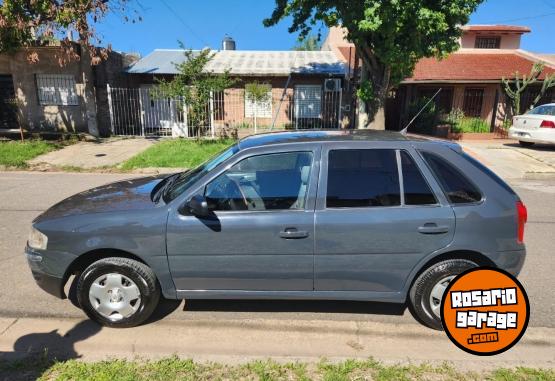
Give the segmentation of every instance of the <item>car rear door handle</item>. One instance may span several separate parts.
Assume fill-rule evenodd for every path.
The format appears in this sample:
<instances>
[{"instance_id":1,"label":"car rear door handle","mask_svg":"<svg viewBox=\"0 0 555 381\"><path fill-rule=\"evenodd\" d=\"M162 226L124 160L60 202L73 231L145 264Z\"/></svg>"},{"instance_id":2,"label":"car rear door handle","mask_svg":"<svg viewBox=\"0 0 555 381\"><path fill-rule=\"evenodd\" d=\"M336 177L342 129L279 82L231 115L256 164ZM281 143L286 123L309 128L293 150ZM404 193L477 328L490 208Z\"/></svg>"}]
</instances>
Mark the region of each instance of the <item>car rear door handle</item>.
<instances>
[{"instance_id":1,"label":"car rear door handle","mask_svg":"<svg viewBox=\"0 0 555 381\"><path fill-rule=\"evenodd\" d=\"M438 226L437 224L433 223L427 223L418 228L418 232L422 234L444 234L448 232L450 227L446 226Z\"/></svg>"},{"instance_id":2,"label":"car rear door handle","mask_svg":"<svg viewBox=\"0 0 555 381\"><path fill-rule=\"evenodd\" d=\"M287 228L285 229L279 233L280 237L286 239L298 239L307 238L310 234L306 231L302 231L298 230L295 228Z\"/></svg>"}]
</instances>

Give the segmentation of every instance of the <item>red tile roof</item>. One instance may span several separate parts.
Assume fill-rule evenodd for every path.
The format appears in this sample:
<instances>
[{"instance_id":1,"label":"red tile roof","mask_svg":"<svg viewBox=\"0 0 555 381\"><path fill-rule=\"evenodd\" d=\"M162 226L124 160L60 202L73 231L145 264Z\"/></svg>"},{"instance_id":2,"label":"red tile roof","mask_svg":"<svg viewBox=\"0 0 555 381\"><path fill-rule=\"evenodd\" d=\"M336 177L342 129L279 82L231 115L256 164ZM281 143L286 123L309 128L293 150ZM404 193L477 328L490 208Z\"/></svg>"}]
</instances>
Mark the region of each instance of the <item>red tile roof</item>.
<instances>
[{"instance_id":1,"label":"red tile roof","mask_svg":"<svg viewBox=\"0 0 555 381\"><path fill-rule=\"evenodd\" d=\"M516 70L521 74L528 74L532 67L534 61L516 53L499 53L495 54L471 53L463 53L459 52L453 54L442 60L438 60L434 58L425 58L420 60L417 64L412 77L407 79L406 82L421 81L439 81L443 80L472 81L483 81L492 80L499 81L503 77L511 78ZM555 72L554 68L546 67L541 75L540 79L544 79L546 74Z\"/></svg>"},{"instance_id":2,"label":"red tile roof","mask_svg":"<svg viewBox=\"0 0 555 381\"><path fill-rule=\"evenodd\" d=\"M531 32L531 28L521 26L505 25L467 25L462 27L462 31L483 32L507 32L518 33L522 34L523 33L527 33Z\"/></svg>"}]
</instances>

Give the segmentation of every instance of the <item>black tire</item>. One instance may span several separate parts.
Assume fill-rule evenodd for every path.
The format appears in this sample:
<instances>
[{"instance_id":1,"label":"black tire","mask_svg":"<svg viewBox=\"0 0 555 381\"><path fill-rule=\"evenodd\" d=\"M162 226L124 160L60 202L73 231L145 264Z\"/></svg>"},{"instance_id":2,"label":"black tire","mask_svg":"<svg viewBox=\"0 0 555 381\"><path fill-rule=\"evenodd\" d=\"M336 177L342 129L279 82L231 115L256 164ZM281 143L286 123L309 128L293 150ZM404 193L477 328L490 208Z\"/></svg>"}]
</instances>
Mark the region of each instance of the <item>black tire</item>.
<instances>
[{"instance_id":1,"label":"black tire","mask_svg":"<svg viewBox=\"0 0 555 381\"><path fill-rule=\"evenodd\" d=\"M151 269L144 264L131 259L114 257L100 260L92 264L83 271L79 277L77 287L77 296L79 304L85 313L93 320L104 326L116 328L122 328L133 327L139 325L149 318L156 308L160 299L160 288L155 275ZM133 314L115 321L104 316L95 310L89 298L89 292L93 283L97 279L103 275L112 273L120 274L128 278L135 283L140 292L140 300L134 302L140 304Z\"/></svg>"},{"instance_id":2,"label":"black tire","mask_svg":"<svg viewBox=\"0 0 555 381\"><path fill-rule=\"evenodd\" d=\"M530 147L534 145L536 143L532 142L519 141L519 144L523 147Z\"/></svg>"},{"instance_id":3,"label":"black tire","mask_svg":"<svg viewBox=\"0 0 555 381\"><path fill-rule=\"evenodd\" d=\"M409 297L410 299L409 308L414 317L423 324L431 328L438 330L443 330L441 319L433 313L430 301L430 296L435 285L443 279L452 276L458 275L467 270L479 266L470 260L458 259L453 259L436 263L425 270L420 274L414 282L410 290Z\"/></svg>"}]
</instances>

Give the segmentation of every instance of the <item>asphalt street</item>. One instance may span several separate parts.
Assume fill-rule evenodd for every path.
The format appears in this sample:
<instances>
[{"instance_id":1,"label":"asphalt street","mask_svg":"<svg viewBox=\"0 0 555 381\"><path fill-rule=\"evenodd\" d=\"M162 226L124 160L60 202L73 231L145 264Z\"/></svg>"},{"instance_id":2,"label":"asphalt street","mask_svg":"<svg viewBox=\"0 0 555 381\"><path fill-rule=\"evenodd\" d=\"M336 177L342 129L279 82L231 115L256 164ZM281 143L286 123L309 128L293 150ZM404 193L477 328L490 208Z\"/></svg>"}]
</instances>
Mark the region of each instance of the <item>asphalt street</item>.
<instances>
[{"instance_id":1,"label":"asphalt street","mask_svg":"<svg viewBox=\"0 0 555 381\"><path fill-rule=\"evenodd\" d=\"M37 287L27 266L23 251L31 222L40 213L58 201L77 192L106 183L129 177L131 175L68 173L1 172L0 180L0 317L20 318L27 317L64 317L83 318L83 313L68 301L62 301L48 295ZM374 303L346 302L267 301L189 301L185 303L165 303L157 315L167 321L193 320L199 322L213 320L294 319L301 320L361 321L407 324L418 324L403 306ZM555 288L555 278L551 275L555 268L555 180L513 180L511 184L527 205L529 218L526 231L528 254L520 279L528 293L531 304L531 315L530 326L554 328L555 304L552 293Z\"/></svg>"}]
</instances>

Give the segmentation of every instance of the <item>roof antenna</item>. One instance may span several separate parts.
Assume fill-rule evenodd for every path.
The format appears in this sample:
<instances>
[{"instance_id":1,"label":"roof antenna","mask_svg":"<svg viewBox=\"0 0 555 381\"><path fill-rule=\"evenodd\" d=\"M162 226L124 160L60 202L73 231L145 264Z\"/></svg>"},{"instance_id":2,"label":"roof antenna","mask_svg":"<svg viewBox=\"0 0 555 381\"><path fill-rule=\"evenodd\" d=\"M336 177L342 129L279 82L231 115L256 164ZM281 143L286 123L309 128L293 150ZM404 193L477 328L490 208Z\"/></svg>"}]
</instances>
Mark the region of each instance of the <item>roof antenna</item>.
<instances>
[{"instance_id":1,"label":"roof antenna","mask_svg":"<svg viewBox=\"0 0 555 381\"><path fill-rule=\"evenodd\" d=\"M439 89L429 100L420 110L400 132L401 134L406 135L409 127L418 117L428 106L440 92L441 92L442 88L439 88Z\"/></svg>"}]
</instances>

